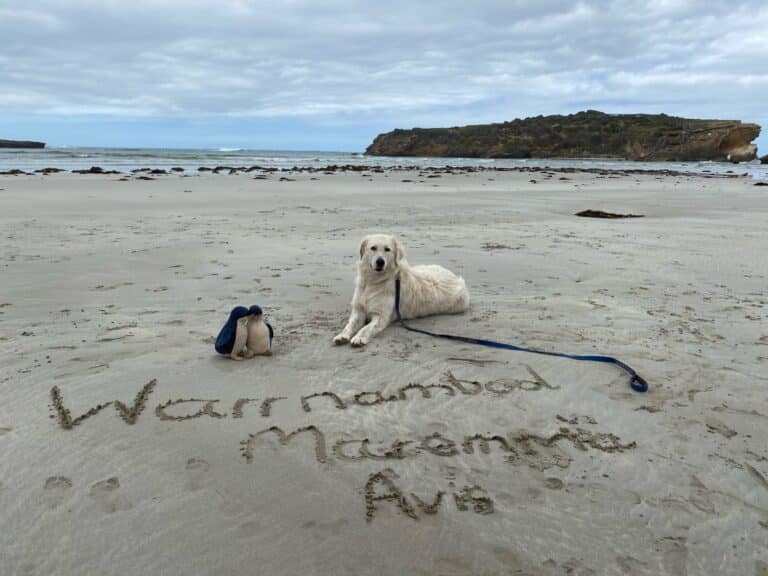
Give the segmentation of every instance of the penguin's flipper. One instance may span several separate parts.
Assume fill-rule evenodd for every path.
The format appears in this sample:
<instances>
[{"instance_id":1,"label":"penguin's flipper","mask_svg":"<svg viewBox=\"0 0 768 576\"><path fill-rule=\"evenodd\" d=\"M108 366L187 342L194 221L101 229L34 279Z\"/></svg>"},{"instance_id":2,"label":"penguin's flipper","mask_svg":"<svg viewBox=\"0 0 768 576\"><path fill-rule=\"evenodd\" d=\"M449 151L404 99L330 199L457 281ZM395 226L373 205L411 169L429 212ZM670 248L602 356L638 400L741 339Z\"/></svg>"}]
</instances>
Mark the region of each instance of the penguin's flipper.
<instances>
[{"instance_id":1,"label":"penguin's flipper","mask_svg":"<svg viewBox=\"0 0 768 576\"><path fill-rule=\"evenodd\" d=\"M265 322L266 325L268 329L269 333L270 347L273 339L274 333L273 327L269 323Z\"/></svg>"},{"instance_id":2,"label":"penguin's flipper","mask_svg":"<svg viewBox=\"0 0 768 576\"><path fill-rule=\"evenodd\" d=\"M231 311L227 321L220 331L215 342L215 351L221 354L230 354L234 346L236 336L238 320L244 316L248 315L248 309L239 305Z\"/></svg>"}]
</instances>

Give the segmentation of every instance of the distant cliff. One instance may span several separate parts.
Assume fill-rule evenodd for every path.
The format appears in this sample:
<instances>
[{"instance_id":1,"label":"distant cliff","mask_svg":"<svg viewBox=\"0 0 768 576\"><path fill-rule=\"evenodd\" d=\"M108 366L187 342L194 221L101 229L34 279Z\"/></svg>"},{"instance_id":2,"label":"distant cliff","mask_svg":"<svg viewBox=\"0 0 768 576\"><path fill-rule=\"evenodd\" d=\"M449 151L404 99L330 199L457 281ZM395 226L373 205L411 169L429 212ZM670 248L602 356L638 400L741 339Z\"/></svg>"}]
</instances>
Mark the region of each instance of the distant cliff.
<instances>
[{"instance_id":1,"label":"distant cliff","mask_svg":"<svg viewBox=\"0 0 768 576\"><path fill-rule=\"evenodd\" d=\"M0 139L0 148L45 148L45 143L41 142L31 141L24 141L6 140Z\"/></svg>"},{"instance_id":2,"label":"distant cliff","mask_svg":"<svg viewBox=\"0 0 768 576\"><path fill-rule=\"evenodd\" d=\"M396 156L469 157L498 158L608 158L657 161L748 161L756 158L757 146L751 142L760 134L760 126L733 120L700 120L661 115L635 114L609 114L591 110L570 115L541 116L501 123L448 128L397 130L379 135L366 150L367 155Z\"/></svg>"}]
</instances>

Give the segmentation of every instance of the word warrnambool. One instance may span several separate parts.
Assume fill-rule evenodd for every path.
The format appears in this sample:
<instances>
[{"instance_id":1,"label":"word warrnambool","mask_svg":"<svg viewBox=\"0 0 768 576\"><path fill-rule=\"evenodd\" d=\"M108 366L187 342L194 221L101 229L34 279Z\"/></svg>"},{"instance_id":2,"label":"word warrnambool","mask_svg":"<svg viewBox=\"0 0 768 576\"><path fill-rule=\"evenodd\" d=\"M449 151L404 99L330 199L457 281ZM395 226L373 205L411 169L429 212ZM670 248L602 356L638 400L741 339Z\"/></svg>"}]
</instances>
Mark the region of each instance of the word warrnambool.
<instances>
[{"instance_id":1,"label":"word warrnambool","mask_svg":"<svg viewBox=\"0 0 768 576\"><path fill-rule=\"evenodd\" d=\"M622 452L636 447L634 442L624 443L615 434L595 431L578 426L579 420L559 417L557 431L547 434L539 434L524 430L495 432L439 433L371 439L364 435L354 436L343 431L336 436L312 423L290 430L274 425L253 432L240 442L241 457L246 464L275 457L281 450L293 450L293 444L310 449L321 468L330 461L349 463L368 461L386 461L390 463L413 458L460 458L466 456L486 457L498 453L510 466L524 465L540 471L571 466L572 457L560 446L565 443L581 451ZM317 410L373 409L381 405L411 401L415 398L436 399L443 397L467 398L483 394L498 400L515 391L535 392L558 389L545 381L530 367L526 367L532 378L495 380L486 383L458 378L448 370L437 384L406 384L390 394L380 390L351 393L344 396L327 390L300 396L297 404L307 414ZM286 395L261 398L237 398L230 408L223 406L218 398L188 398L170 399L155 405L154 414L161 421L178 423L200 419L216 419L271 418L277 403L291 401ZM369 476L363 491L368 522L372 520L380 502L390 502L407 517L418 519L420 515L436 514L449 492L440 490L429 501L412 493L406 494L395 480L399 478L391 467ZM152 379L139 390L130 407L118 399L94 405L75 417L67 407L62 391L55 385L50 391L52 416L63 430L71 430L112 406L126 425L137 424L157 386L157 379ZM491 514L495 508L492 499L479 485L468 485L458 490L451 482L451 499L458 511L473 511L479 514ZM596 424L591 418L586 418L587 424Z\"/></svg>"}]
</instances>

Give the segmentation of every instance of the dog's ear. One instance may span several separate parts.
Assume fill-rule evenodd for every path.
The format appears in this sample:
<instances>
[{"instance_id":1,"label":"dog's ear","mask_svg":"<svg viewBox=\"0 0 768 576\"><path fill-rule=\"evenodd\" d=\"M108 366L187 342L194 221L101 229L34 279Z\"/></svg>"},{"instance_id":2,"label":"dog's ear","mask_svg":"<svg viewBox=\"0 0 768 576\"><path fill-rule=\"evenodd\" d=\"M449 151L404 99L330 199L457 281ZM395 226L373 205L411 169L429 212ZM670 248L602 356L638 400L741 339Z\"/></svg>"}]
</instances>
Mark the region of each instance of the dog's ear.
<instances>
[{"instance_id":1,"label":"dog's ear","mask_svg":"<svg viewBox=\"0 0 768 576\"><path fill-rule=\"evenodd\" d=\"M364 253L367 248L368 242L368 237L365 237L361 242L359 250L360 259L362 259Z\"/></svg>"},{"instance_id":2,"label":"dog's ear","mask_svg":"<svg viewBox=\"0 0 768 576\"><path fill-rule=\"evenodd\" d=\"M395 265L399 264L401 260L405 258L405 253L404 249L400 243L397 238L393 238L394 244L394 261Z\"/></svg>"}]
</instances>

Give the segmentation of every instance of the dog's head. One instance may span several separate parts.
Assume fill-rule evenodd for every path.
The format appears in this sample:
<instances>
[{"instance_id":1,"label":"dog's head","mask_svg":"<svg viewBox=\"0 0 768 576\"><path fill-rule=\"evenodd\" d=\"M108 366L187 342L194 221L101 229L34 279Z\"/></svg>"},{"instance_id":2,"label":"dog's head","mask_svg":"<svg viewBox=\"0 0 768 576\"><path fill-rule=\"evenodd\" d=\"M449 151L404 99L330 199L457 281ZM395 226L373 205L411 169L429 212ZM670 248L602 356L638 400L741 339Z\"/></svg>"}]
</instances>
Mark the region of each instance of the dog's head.
<instances>
[{"instance_id":1,"label":"dog's head","mask_svg":"<svg viewBox=\"0 0 768 576\"><path fill-rule=\"evenodd\" d=\"M360 265L363 270L370 271L374 274L396 273L399 265L405 256L403 248L396 238L390 235L377 234L366 236L362 241L360 245Z\"/></svg>"}]
</instances>

